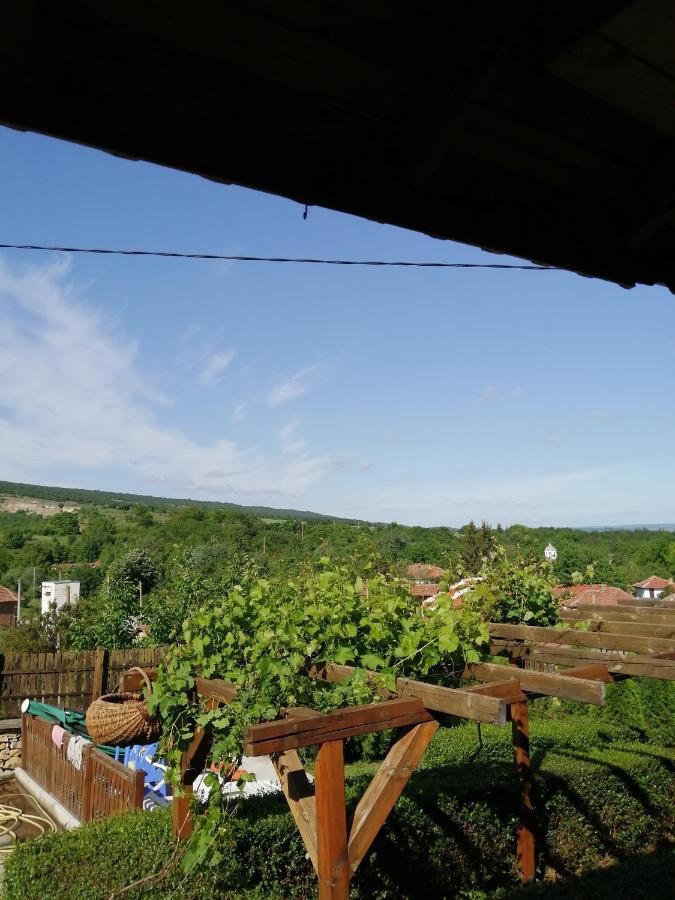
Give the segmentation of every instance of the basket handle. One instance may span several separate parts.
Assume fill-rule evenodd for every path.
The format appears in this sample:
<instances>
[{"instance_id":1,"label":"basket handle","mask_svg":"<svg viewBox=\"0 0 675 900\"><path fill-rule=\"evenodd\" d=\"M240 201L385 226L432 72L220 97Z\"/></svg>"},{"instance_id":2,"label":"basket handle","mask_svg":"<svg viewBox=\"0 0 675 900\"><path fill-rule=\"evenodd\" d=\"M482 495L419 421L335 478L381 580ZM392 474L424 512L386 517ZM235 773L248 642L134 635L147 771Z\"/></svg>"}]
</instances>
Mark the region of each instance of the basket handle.
<instances>
[{"instance_id":1,"label":"basket handle","mask_svg":"<svg viewBox=\"0 0 675 900\"><path fill-rule=\"evenodd\" d=\"M142 677L144 679L148 695L148 696L152 694L152 684L146 671L138 666L134 666L129 669L130 672L137 671Z\"/></svg>"}]
</instances>

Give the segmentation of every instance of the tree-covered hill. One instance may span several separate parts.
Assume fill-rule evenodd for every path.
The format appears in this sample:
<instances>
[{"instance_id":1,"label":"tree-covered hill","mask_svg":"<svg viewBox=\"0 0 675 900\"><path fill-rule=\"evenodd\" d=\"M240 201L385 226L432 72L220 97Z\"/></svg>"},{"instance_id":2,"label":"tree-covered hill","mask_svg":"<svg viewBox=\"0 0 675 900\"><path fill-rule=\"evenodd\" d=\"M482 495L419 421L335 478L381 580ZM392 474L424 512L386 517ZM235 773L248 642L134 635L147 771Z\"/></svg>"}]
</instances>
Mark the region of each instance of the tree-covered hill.
<instances>
[{"instance_id":1,"label":"tree-covered hill","mask_svg":"<svg viewBox=\"0 0 675 900\"><path fill-rule=\"evenodd\" d=\"M87 504L101 506L108 506L120 509L128 509L135 505L142 504L153 509L165 509L180 506L194 506L206 509L228 509L256 516L270 518L336 521L354 521L321 514L316 512L261 506L246 506L227 502L157 497L153 496L66 487L59 487L0 481L0 497L16 497L46 500L61 503Z\"/></svg>"}]
</instances>

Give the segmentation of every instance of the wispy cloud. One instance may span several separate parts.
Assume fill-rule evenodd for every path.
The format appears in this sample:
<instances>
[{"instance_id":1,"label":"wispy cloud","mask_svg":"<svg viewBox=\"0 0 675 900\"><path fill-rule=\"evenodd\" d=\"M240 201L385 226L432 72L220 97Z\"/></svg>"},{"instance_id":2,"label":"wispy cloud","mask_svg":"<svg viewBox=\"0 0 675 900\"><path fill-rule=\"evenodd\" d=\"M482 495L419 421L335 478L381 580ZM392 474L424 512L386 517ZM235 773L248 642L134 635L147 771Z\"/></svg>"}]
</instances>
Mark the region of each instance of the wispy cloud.
<instances>
[{"instance_id":1,"label":"wispy cloud","mask_svg":"<svg viewBox=\"0 0 675 900\"><path fill-rule=\"evenodd\" d=\"M235 358L235 352L231 350L228 350L209 354L202 362L202 366L198 381L205 386L217 382Z\"/></svg>"},{"instance_id":2,"label":"wispy cloud","mask_svg":"<svg viewBox=\"0 0 675 900\"><path fill-rule=\"evenodd\" d=\"M490 403L497 400L517 399L525 394L522 386L518 385L508 388L499 387L491 383L487 383L478 398L481 403Z\"/></svg>"},{"instance_id":3,"label":"wispy cloud","mask_svg":"<svg viewBox=\"0 0 675 900\"><path fill-rule=\"evenodd\" d=\"M243 419L246 414L247 408L247 402L240 402L233 407L231 415L231 418L234 423L238 423Z\"/></svg>"},{"instance_id":4,"label":"wispy cloud","mask_svg":"<svg viewBox=\"0 0 675 900\"><path fill-rule=\"evenodd\" d=\"M501 479L495 478L465 479L460 481L424 480L388 482L361 491L357 500L347 507L342 501L337 504L338 514L384 521L396 520L410 524L436 525L441 524L460 525L472 519L486 518L494 523L500 521L504 524L515 521L545 524L551 521L575 521L580 524L579 504L586 496L591 484L595 490L615 472L611 467L599 467L563 472ZM546 520L544 512L547 508L555 513Z\"/></svg>"},{"instance_id":5,"label":"wispy cloud","mask_svg":"<svg viewBox=\"0 0 675 900\"><path fill-rule=\"evenodd\" d=\"M607 410L601 409L594 409L591 414L593 418L600 420L604 420L610 418L611 414Z\"/></svg>"},{"instance_id":6,"label":"wispy cloud","mask_svg":"<svg viewBox=\"0 0 675 900\"><path fill-rule=\"evenodd\" d=\"M284 424L279 430L279 436L281 443L282 452L287 455L296 455L302 451L305 446L305 441L296 436L296 431L299 424L299 420L295 419Z\"/></svg>"},{"instance_id":7,"label":"wispy cloud","mask_svg":"<svg viewBox=\"0 0 675 900\"><path fill-rule=\"evenodd\" d=\"M83 301L69 282L67 263L13 270L0 261L0 386L0 468L6 478L25 482L58 477L61 481L99 483L100 474L114 472L121 484L161 484L167 493L218 498L230 497L299 496L335 466L335 456L314 456L297 446L286 453L269 453L239 446L224 434L207 444L162 421L163 396L142 373L134 344L124 335L116 335L114 322ZM226 369L229 355L222 353L210 368L211 378ZM301 384L310 375L309 371L296 374Z\"/></svg>"},{"instance_id":8,"label":"wispy cloud","mask_svg":"<svg viewBox=\"0 0 675 900\"><path fill-rule=\"evenodd\" d=\"M271 407L276 407L294 400L308 392L313 387L312 377L315 373L316 367L312 366L303 368L286 379L274 385L267 395L267 404Z\"/></svg>"}]
</instances>

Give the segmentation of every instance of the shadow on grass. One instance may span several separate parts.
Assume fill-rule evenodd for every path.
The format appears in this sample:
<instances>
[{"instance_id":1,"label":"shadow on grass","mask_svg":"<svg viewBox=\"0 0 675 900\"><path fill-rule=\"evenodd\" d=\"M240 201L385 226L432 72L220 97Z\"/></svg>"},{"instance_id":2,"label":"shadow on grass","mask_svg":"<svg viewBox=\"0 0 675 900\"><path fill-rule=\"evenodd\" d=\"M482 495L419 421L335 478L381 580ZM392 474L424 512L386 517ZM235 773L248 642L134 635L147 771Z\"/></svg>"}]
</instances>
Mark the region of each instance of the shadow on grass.
<instances>
[{"instance_id":1,"label":"shadow on grass","mask_svg":"<svg viewBox=\"0 0 675 900\"><path fill-rule=\"evenodd\" d=\"M556 882L543 882L509 891L503 889L491 895L497 900L555 900L630 900L672 900L675 877L675 849L663 849L651 854L628 859L606 868L601 868L580 876L572 876Z\"/></svg>"}]
</instances>

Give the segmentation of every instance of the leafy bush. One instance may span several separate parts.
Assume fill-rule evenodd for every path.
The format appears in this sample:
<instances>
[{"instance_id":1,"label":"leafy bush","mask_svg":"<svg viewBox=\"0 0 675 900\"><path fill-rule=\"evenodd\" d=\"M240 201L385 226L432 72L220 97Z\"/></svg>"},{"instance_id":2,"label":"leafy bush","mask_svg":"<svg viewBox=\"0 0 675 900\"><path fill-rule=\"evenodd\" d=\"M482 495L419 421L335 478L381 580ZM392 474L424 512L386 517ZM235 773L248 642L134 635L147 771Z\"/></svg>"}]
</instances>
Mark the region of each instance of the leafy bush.
<instances>
[{"instance_id":1,"label":"leafy bush","mask_svg":"<svg viewBox=\"0 0 675 900\"><path fill-rule=\"evenodd\" d=\"M608 723L621 728L622 732L634 740L650 740L666 746L675 746L675 682L648 678L631 678L607 686L605 706L601 707L553 698L541 699L531 706L531 717L536 719L549 718L559 719L573 716L584 721Z\"/></svg>"},{"instance_id":2,"label":"leafy bush","mask_svg":"<svg viewBox=\"0 0 675 900\"><path fill-rule=\"evenodd\" d=\"M294 824L283 799L265 798L237 804L230 818L234 847L229 849L216 842L209 848L218 865L184 871L170 835L170 814L166 811L114 817L76 831L27 841L8 858L5 883L6 900L102 900L129 883L169 868L163 879L148 881L124 895L132 900L171 897L182 900L228 896L231 900L315 897L315 878ZM510 729L483 727L483 748L477 756L476 728L470 724L438 731L425 760L425 767L414 776L351 884L353 898L471 898L518 895L515 850L519 788L511 760ZM592 870L600 866L604 874L618 860L655 850L673 836L672 755L658 748L618 741L621 733L574 722L540 722L533 731L536 795L541 832L539 870L593 881ZM564 898L583 895L563 891L543 884L522 892L522 899L548 896ZM348 781L348 804L352 810L367 781L363 775ZM661 853L660 872L668 873L668 857ZM616 896L635 896L618 890Z\"/></svg>"}]
</instances>

